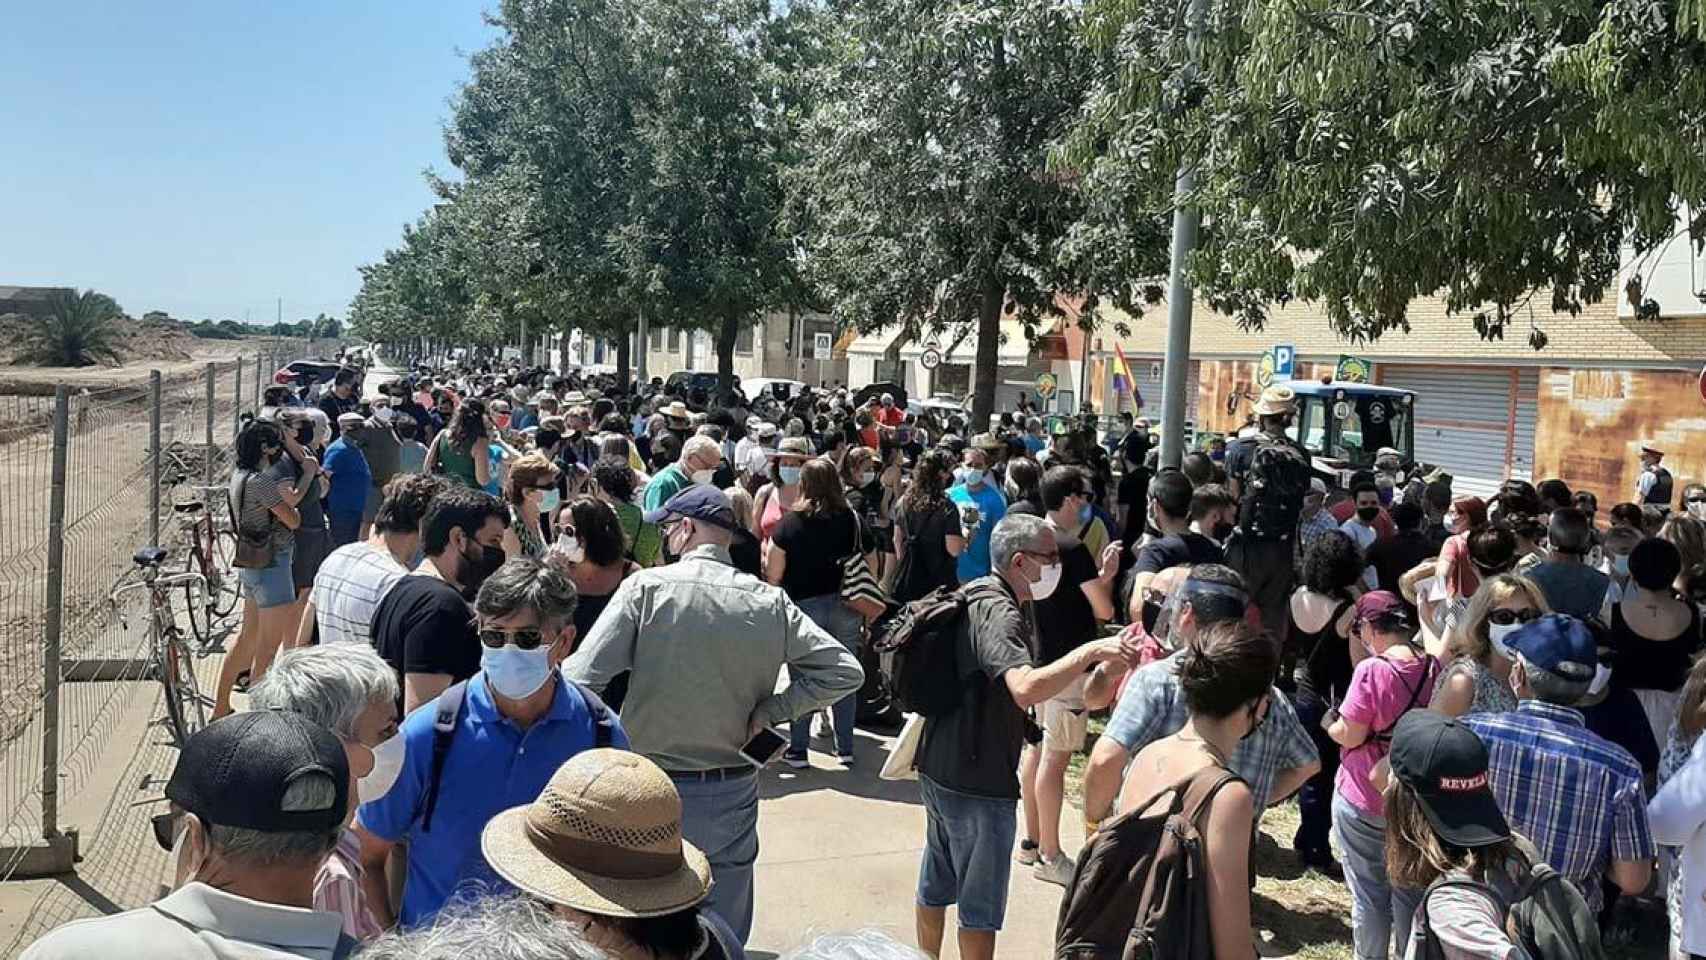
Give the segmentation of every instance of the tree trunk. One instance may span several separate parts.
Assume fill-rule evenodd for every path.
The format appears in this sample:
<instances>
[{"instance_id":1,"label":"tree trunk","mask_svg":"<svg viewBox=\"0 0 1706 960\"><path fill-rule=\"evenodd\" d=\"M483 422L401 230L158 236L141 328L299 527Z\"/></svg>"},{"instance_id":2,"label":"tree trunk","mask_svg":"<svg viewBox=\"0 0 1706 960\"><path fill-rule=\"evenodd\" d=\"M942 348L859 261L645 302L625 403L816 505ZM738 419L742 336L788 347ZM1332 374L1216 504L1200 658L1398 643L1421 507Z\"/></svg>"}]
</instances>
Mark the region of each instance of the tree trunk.
<instances>
[{"instance_id":1,"label":"tree trunk","mask_svg":"<svg viewBox=\"0 0 1706 960\"><path fill-rule=\"evenodd\" d=\"M980 300L977 333L978 339L974 363L975 386L969 432L974 434L987 432L994 409L998 377L1000 322L1006 292L998 274L992 272L985 276Z\"/></svg>"},{"instance_id":2,"label":"tree trunk","mask_svg":"<svg viewBox=\"0 0 1706 960\"><path fill-rule=\"evenodd\" d=\"M616 337L616 353L617 383L624 386L629 382L631 355L631 331L625 328L621 328Z\"/></svg>"},{"instance_id":3,"label":"tree trunk","mask_svg":"<svg viewBox=\"0 0 1706 960\"><path fill-rule=\"evenodd\" d=\"M736 314L730 313L724 317L717 334L715 350L717 358L718 386L720 392L729 392L733 390L733 362L735 343L741 327L741 318Z\"/></svg>"}]
</instances>

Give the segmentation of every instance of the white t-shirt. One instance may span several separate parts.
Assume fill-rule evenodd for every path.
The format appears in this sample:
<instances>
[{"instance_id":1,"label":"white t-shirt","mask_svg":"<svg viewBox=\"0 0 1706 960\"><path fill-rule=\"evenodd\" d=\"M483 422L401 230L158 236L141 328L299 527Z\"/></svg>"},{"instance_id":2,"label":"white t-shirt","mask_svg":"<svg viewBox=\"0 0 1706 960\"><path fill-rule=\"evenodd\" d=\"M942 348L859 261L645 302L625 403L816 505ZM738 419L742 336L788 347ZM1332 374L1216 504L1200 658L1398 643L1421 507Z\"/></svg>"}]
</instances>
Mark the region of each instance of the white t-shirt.
<instances>
[{"instance_id":1,"label":"white t-shirt","mask_svg":"<svg viewBox=\"0 0 1706 960\"><path fill-rule=\"evenodd\" d=\"M1350 536L1365 555L1377 538L1377 533L1373 528L1362 523L1354 514L1340 525L1340 530ZM1378 589L1378 575L1374 567L1370 565L1365 568L1363 579L1367 590Z\"/></svg>"},{"instance_id":2,"label":"white t-shirt","mask_svg":"<svg viewBox=\"0 0 1706 960\"><path fill-rule=\"evenodd\" d=\"M408 572L388 551L375 548L364 541L340 546L327 556L317 571L309 598L314 604L320 643L349 642L371 643L371 625L378 606L390 589Z\"/></svg>"}]
</instances>

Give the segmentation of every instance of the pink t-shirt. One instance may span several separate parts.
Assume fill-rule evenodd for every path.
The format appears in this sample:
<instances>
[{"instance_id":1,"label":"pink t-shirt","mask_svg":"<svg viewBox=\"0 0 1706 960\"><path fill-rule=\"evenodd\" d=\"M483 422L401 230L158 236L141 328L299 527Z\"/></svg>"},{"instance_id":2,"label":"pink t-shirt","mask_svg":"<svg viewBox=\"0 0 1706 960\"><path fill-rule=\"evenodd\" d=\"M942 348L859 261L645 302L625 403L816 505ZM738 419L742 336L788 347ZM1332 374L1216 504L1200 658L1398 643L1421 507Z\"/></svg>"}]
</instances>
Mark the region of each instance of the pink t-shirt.
<instances>
[{"instance_id":1,"label":"pink t-shirt","mask_svg":"<svg viewBox=\"0 0 1706 960\"><path fill-rule=\"evenodd\" d=\"M1369 773L1389 751L1389 742L1374 735L1383 731L1388 733L1399 717L1409 709L1426 707L1430 701L1437 661L1431 656L1410 660L1369 657L1356 666L1339 710L1340 716L1350 722L1366 725L1370 732L1367 740L1355 747L1343 750L1336 781L1336 791L1363 812L1376 817L1384 817L1383 796L1369 780Z\"/></svg>"}]
</instances>

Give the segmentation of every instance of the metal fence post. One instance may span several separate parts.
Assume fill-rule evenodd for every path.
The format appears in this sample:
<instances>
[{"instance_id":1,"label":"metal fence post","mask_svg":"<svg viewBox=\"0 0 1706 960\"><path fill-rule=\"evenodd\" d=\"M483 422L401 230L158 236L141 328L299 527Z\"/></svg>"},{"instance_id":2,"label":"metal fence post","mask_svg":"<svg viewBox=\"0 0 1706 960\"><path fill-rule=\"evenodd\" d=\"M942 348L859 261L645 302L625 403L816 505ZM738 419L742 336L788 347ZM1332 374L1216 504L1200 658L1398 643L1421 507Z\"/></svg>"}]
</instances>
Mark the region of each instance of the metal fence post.
<instances>
[{"instance_id":1,"label":"metal fence post","mask_svg":"<svg viewBox=\"0 0 1706 960\"><path fill-rule=\"evenodd\" d=\"M42 836L50 841L58 836L58 799L60 763L59 714L60 666L63 616L64 560L64 528L66 509L69 386L60 383L55 391L47 552L46 589L43 645L42 794Z\"/></svg>"},{"instance_id":2,"label":"metal fence post","mask_svg":"<svg viewBox=\"0 0 1706 960\"><path fill-rule=\"evenodd\" d=\"M264 389L263 352L258 351L255 357L255 373L254 404L257 414L262 404Z\"/></svg>"},{"instance_id":3,"label":"metal fence post","mask_svg":"<svg viewBox=\"0 0 1706 960\"><path fill-rule=\"evenodd\" d=\"M216 472L214 445L215 404L217 367L214 362L208 362L206 369L205 399L206 403L205 428L205 483L211 486L215 481Z\"/></svg>"},{"instance_id":4,"label":"metal fence post","mask_svg":"<svg viewBox=\"0 0 1706 960\"><path fill-rule=\"evenodd\" d=\"M149 518L149 545L160 545L160 534L161 466L162 375L159 370L151 370L150 375L149 426L150 495Z\"/></svg>"},{"instance_id":5,"label":"metal fence post","mask_svg":"<svg viewBox=\"0 0 1706 960\"><path fill-rule=\"evenodd\" d=\"M234 368L235 383L234 387L233 420L233 438L240 426L243 412L243 398L242 383L244 362L239 358Z\"/></svg>"}]
</instances>

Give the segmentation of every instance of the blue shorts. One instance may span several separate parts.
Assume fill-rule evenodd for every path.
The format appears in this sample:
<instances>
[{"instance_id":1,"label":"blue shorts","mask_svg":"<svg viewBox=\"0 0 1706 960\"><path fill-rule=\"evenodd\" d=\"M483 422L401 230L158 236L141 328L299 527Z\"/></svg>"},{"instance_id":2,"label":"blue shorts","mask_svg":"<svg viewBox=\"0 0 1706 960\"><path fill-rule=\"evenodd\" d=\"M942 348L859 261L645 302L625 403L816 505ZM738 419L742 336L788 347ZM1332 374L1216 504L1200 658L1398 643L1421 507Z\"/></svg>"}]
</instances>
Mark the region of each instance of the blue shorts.
<instances>
[{"instance_id":1,"label":"blue shorts","mask_svg":"<svg viewBox=\"0 0 1706 960\"><path fill-rule=\"evenodd\" d=\"M958 904L958 925L962 930L1000 931L1006 907L1016 825L1016 801L976 796L948 789L921 775L919 780L927 818L926 844L921 863L917 894L918 905L937 908Z\"/></svg>"},{"instance_id":2,"label":"blue shorts","mask_svg":"<svg viewBox=\"0 0 1706 960\"><path fill-rule=\"evenodd\" d=\"M294 548L287 546L275 549L272 562L268 567L256 569L237 568L239 579L248 597L254 600L258 608L270 608L295 602L296 596L292 565Z\"/></svg>"}]
</instances>

